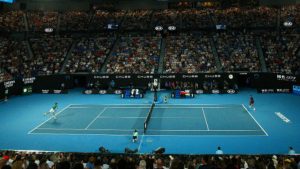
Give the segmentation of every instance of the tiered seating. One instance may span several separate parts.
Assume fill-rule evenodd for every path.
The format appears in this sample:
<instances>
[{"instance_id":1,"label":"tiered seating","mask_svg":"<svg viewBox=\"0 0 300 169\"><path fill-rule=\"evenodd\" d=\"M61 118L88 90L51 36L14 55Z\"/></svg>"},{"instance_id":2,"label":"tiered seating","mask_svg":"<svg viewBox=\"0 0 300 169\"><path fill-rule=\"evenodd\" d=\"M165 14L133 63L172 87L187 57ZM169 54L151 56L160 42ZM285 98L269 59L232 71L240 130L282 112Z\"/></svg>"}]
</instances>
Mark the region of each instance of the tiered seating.
<instances>
[{"instance_id":1,"label":"tiered seating","mask_svg":"<svg viewBox=\"0 0 300 169\"><path fill-rule=\"evenodd\" d=\"M239 32L241 33L228 32L230 33L219 33L215 35L214 36L214 41L216 45L217 51L221 62L222 68L225 72L238 71L245 71L256 72L261 70L261 68L257 51L255 44L254 36L250 33L246 33L246 34Z\"/></svg>"},{"instance_id":2,"label":"tiered seating","mask_svg":"<svg viewBox=\"0 0 300 169\"><path fill-rule=\"evenodd\" d=\"M0 69L1 71L2 69L5 74L6 80L11 78L14 77L18 78L19 77L30 77L33 73L34 75L34 70L31 66L32 61L29 55L27 50L26 43L23 41L8 40L8 39L1 38L0 41Z\"/></svg>"},{"instance_id":3,"label":"tiered seating","mask_svg":"<svg viewBox=\"0 0 300 169\"><path fill-rule=\"evenodd\" d=\"M104 37L95 37L91 38L82 38L76 45L74 49L71 54L71 59L70 57L66 65L65 70L68 73L86 72L93 73L99 73L102 66L105 60L109 53L111 48L114 41L114 38Z\"/></svg>"},{"instance_id":4,"label":"tiered seating","mask_svg":"<svg viewBox=\"0 0 300 169\"><path fill-rule=\"evenodd\" d=\"M71 39L67 38L62 38L46 37L48 38L32 39L30 40L33 52L35 57L33 61L32 66L37 72L38 74L43 75L58 74L61 69L67 53L70 48L72 41Z\"/></svg>"},{"instance_id":5,"label":"tiered seating","mask_svg":"<svg viewBox=\"0 0 300 169\"><path fill-rule=\"evenodd\" d=\"M62 12L60 24L60 29L63 31L86 31L88 30L88 26L90 21L90 16L88 12L80 11L72 11L63 13Z\"/></svg>"},{"instance_id":6,"label":"tiered seating","mask_svg":"<svg viewBox=\"0 0 300 169\"><path fill-rule=\"evenodd\" d=\"M125 11L121 10L122 11L117 11L113 12L109 11L97 10L94 15L93 19L90 26L90 29L95 30L105 30L108 28L108 24L114 24L120 26L122 20L125 14Z\"/></svg>"},{"instance_id":7,"label":"tiered seating","mask_svg":"<svg viewBox=\"0 0 300 169\"><path fill-rule=\"evenodd\" d=\"M27 12L28 24L29 30L34 31L44 31L46 27L47 28L57 29L58 19L58 12L52 12L34 11L30 11L32 12Z\"/></svg>"},{"instance_id":8,"label":"tiered seating","mask_svg":"<svg viewBox=\"0 0 300 169\"><path fill-rule=\"evenodd\" d=\"M213 25L210 18L207 10L198 10L192 9L190 10L184 10L181 12L182 18L182 28L185 29L191 29L195 30L196 29L207 28L211 28Z\"/></svg>"},{"instance_id":9,"label":"tiered seating","mask_svg":"<svg viewBox=\"0 0 300 169\"><path fill-rule=\"evenodd\" d=\"M120 42L118 46L115 51L113 51L112 57L110 57L106 66L106 72L109 73L145 73L150 74L155 73L158 68L159 55L160 51L160 42L161 42L159 37L143 36L139 36L137 37L121 37Z\"/></svg>"},{"instance_id":10,"label":"tiered seating","mask_svg":"<svg viewBox=\"0 0 300 169\"><path fill-rule=\"evenodd\" d=\"M141 30L154 29L154 26L152 29L150 24L151 22L152 11L148 10L137 10L133 11L128 11L125 16L122 25L122 29L129 30Z\"/></svg>"},{"instance_id":11,"label":"tiered seating","mask_svg":"<svg viewBox=\"0 0 300 169\"><path fill-rule=\"evenodd\" d=\"M25 12L19 11L1 12L0 10L0 31L11 32L20 32L25 30L25 25L23 17L24 13Z\"/></svg>"},{"instance_id":12,"label":"tiered seating","mask_svg":"<svg viewBox=\"0 0 300 169\"><path fill-rule=\"evenodd\" d=\"M216 72L217 69L216 64L209 41L209 39L207 36L187 34L182 34L179 36L172 36L167 38L166 51L166 55L164 59L164 73L189 73L210 72Z\"/></svg>"}]
</instances>

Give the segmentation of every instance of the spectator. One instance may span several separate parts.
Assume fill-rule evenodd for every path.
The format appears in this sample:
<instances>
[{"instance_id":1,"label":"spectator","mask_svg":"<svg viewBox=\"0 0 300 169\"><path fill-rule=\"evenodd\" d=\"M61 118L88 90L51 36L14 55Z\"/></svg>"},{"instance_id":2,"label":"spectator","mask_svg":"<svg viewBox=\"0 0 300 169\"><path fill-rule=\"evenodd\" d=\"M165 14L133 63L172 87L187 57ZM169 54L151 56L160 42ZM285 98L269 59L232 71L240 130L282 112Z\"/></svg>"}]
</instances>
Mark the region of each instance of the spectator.
<instances>
[{"instance_id":1,"label":"spectator","mask_svg":"<svg viewBox=\"0 0 300 169\"><path fill-rule=\"evenodd\" d=\"M288 155L296 155L296 153L294 149L292 148L294 147L289 147Z\"/></svg>"},{"instance_id":2,"label":"spectator","mask_svg":"<svg viewBox=\"0 0 300 169\"><path fill-rule=\"evenodd\" d=\"M220 58L222 68L225 72L240 71L244 71L257 72L261 70L257 51L255 44L253 35L252 33L232 32L230 33L218 33L214 35L214 42L215 42L219 58Z\"/></svg>"},{"instance_id":3,"label":"spectator","mask_svg":"<svg viewBox=\"0 0 300 169\"><path fill-rule=\"evenodd\" d=\"M24 13L23 11L14 11L4 12L0 11L0 31L3 32L21 32L25 30L25 23L23 19Z\"/></svg>"},{"instance_id":4,"label":"spectator","mask_svg":"<svg viewBox=\"0 0 300 169\"><path fill-rule=\"evenodd\" d=\"M222 151L220 146L218 146L217 149L216 154L221 155L223 154L223 151Z\"/></svg>"},{"instance_id":5,"label":"spectator","mask_svg":"<svg viewBox=\"0 0 300 169\"><path fill-rule=\"evenodd\" d=\"M97 37L95 38L83 38L77 43L75 47L71 53L71 57L69 59L66 64L65 71L65 72L70 73L84 72L95 73L100 73L100 71L103 65L105 60L109 53L111 48L114 41L114 39L113 38L105 37Z\"/></svg>"},{"instance_id":6,"label":"spectator","mask_svg":"<svg viewBox=\"0 0 300 169\"><path fill-rule=\"evenodd\" d=\"M171 36L167 38L166 47L166 55L164 58L164 73L194 73L207 72L212 73L217 71L214 56L213 56L211 47L209 43L209 37L201 35L194 34L196 35L190 34L181 34L178 36Z\"/></svg>"},{"instance_id":7,"label":"spectator","mask_svg":"<svg viewBox=\"0 0 300 169\"><path fill-rule=\"evenodd\" d=\"M129 37L121 37L119 44L113 52L111 57L108 58L108 62L106 66L106 72L111 74L112 73L119 73L123 74L125 73L129 73L138 74L136 73L152 74L156 72L158 68L159 57L160 39L159 37L143 36L144 37L139 36L135 37L127 36Z\"/></svg>"}]
</instances>

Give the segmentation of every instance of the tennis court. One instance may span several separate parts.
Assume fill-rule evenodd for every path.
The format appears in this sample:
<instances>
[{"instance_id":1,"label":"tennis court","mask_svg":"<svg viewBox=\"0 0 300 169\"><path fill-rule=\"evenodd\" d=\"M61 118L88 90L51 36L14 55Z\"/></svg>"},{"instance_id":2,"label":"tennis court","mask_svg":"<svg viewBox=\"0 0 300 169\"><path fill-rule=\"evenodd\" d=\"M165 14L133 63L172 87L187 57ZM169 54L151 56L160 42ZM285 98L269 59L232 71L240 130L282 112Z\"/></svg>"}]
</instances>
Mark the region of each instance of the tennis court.
<instances>
[{"instance_id":1,"label":"tennis court","mask_svg":"<svg viewBox=\"0 0 300 169\"><path fill-rule=\"evenodd\" d=\"M238 135L261 136L266 136L268 135L261 125L254 118L244 105L233 104L231 105L205 105L195 104L191 105L171 104L157 104L153 109L152 114L147 125L146 135L158 136L169 135ZM49 118L42 123L31 130L28 134L48 134L83 135L87 134L92 135L131 135L134 129L136 129L140 132L144 132L144 124L152 104L120 104L110 105L106 105L70 105L62 109L58 114L56 120Z\"/></svg>"}]
</instances>

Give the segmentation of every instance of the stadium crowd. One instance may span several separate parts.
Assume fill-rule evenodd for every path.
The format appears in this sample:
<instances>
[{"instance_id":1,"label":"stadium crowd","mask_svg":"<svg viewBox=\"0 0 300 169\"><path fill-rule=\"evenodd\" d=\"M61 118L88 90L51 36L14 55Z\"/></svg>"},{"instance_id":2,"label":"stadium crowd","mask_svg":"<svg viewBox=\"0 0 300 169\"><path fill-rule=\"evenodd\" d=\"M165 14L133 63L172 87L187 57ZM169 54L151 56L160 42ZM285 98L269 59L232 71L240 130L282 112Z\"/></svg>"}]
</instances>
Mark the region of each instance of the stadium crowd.
<instances>
[{"instance_id":1,"label":"stadium crowd","mask_svg":"<svg viewBox=\"0 0 300 169\"><path fill-rule=\"evenodd\" d=\"M88 12L82 11L70 11L68 12L62 13L60 21L60 30L63 31L86 31L88 30L88 26L91 20L91 16Z\"/></svg>"},{"instance_id":2,"label":"stadium crowd","mask_svg":"<svg viewBox=\"0 0 300 169\"><path fill-rule=\"evenodd\" d=\"M299 50L299 35L295 34L285 34L284 31L281 37L278 33L274 32L270 32L266 33L266 31L261 37L263 51L264 51L266 63L267 67L270 72L293 74L298 74L300 73L299 66L299 56L298 58L297 53Z\"/></svg>"},{"instance_id":3,"label":"stadium crowd","mask_svg":"<svg viewBox=\"0 0 300 169\"><path fill-rule=\"evenodd\" d=\"M32 61L31 69L34 69L38 75L45 75L58 74L61 70L67 53L71 46L72 40L69 38L47 37L43 38L35 39L30 39L30 42L34 57Z\"/></svg>"},{"instance_id":4,"label":"stadium crowd","mask_svg":"<svg viewBox=\"0 0 300 169\"><path fill-rule=\"evenodd\" d=\"M195 30L203 28L209 28L213 27L212 21L210 19L209 15L209 11L205 10L198 10L192 9L189 9L181 11L182 15L182 29L184 29L189 30L187 29Z\"/></svg>"},{"instance_id":5,"label":"stadium crowd","mask_svg":"<svg viewBox=\"0 0 300 169\"><path fill-rule=\"evenodd\" d=\"M246 32L246 34L239 32L228 32L226 33L218 33L214 35L214 40L221 63L223 70L226 72L241 71L256 72L260 71L260 66L259 59L257 51L255 44L255 40L252 34L251 33L247 34Z\"/></svg>"},{"instance_id":6,"label":"stadium crowd","mask_svg":"<svg viewBox=\"0 0 300 169\"><path fill-rule=\"evenodd\" d=\"M114 41L114 38L104 37L94 37L92 38L83 38L78 42L73 50L72 50L70 58L67 61L64 72L69 73L85 72L94 73L99 73L101 68L103 65L106 58L109 53Z\"/></svg>"},{"instance_id":7,"label":"stadium crowd","mask_svg":"<svg viewBox=\"0 0 300 169\"><path fill-rule=\"evenodd\" d=\"M207 36L188 34L182 34L178 36L171 36L167 38L166 51L166 55L164 59L164 73L191 73L208 72L212 73L217 71L216 62L212 53L211 45L209 43L209 39Z\"/></svg>"},{"instance_id":8,"label":"stadium crowd","mask_svg":"<svg viewBox=\"0 0 300 169\"><path fill-rule=\"evenodd\" d=\"M58 32L87 31L91 30L95 31L100 30L105 31L111 23L116 29L136 31L149 29L153 30L155 26L162 25L165 30L167 26L176 26L178 30L185 30L185 33L175 33L160 37L147 35L148 32L135 37L127 36L118 30L118 38L105 36L103 37L83 38L79 41L75 38L46 38L42 37L17 40L1 40L1 72L5 74L5 78L30 76L40 74L53 74L63 71L67 73L87 72L98 73L103 66L106 73L156 73L159 66L160 55L163 54L163 73L183 73L216 72L219 59L222 71L245 71L256 72L262 70L262 64L259 55L256 33L252 30L243 28L259 28L261 32L258 38L263 51L263 55L268 72L300 74L299 66L299 34L296 28L299 24L300 5L293 5L280 8L260 7L250 9L246 8L208 9L185 9L177 10L173 9L155 10L115 10L111 11L105 10L56 12L58 11L12 11L0 13L0 31L19 32L25 31L27 27L29 32L33 34L40 34L46 28L52 28ZM292 28L280 28L276 32L268 31L268 28L278 26L277 23L287 21L294 21ZM215 31L214 24L223 24L240 30ZM162 37L166 39L166 45L165 54L160 51ZM28 41L33 52L33 56L30 56L26 45ZM206 29L195 34L191 32L202 28ZM69 51L72 43L76 43L74 49ZM71 57L66 58L66 53L71 53ZM112 49L113 42L117 45ZM213 54L216 48L217 55Z\"/></svg>"},{"instance_id":9,"label":"stadium crowd","mask_svg":"<svg viewBox=\"0 0 300 169\"><path fill-rule=\"evenodd\" d=\"M114 25L118 25L118 27L121 23L125 14L125 12L124 10L116 11L112 11L96 10L93 19L91 22L90 29L93 30L106 30L108 29L108 25L110 24Z\"/></svg>"},{"instance_id":10,"label":"stadium crowd","mask_svg":"<svg viewBox=\"0 0 300 169\"><path fill-rule=\"evenodd\" d=\"M0 38L0 71L1 69L5 73L4 80L9 80L15 77L15 78L31 76L32 75L34 70L31 66L32 66L31 59L28 53L25 41L20 41L12 40L5 38Z\"/></svg>"},{"instance_id":11,"label":"stadium crowd","mask_svg":"<svg viewBox=\"0 0 300 169\"><path fill-rule=\"evenodd\" d=\"M15 32L20 32L25 30L24 13L23 11L14 11L4 12L0 11L0 31Z\"/></svg>"},{"instance_id":12,"label":"stadium crowd","mask_svg":"<svg viewBox=\"0 0 300 169\"><path fill-rule=\"evenodd\" d=\"M150 28L151 30L150 22L151 24L151 21L152 11L148 10L134 10L136 11L127 12L125 16L124 15L124 20L122 24L122 27L127 30L147 30Z\"/></svg>"},{"instance_id":13,"label":"stadium crowd","mask_svg":"<svg viewBox=\"0 0 300 169\"><path fill-rule=\"evenodd\" d=\"M130 154L119 155L117 154L103 154L97 153L91 154L69 153L51 153L15 152L5 151L0 153L0 169L267 169L300 169L300 156L274 155L259 156L251 155L247 156L233 155L175 155L171 156L159 154L138 155ZM215 152L219 154L219 151Z\"/></svg>"},{"instance_id":14,"label":"stadium crowd","mask_svg":"<svg viewBox=\"0 0 300 169\"><path fill-rule=\"evenodd\" d=\"M152 74L156 72L158 68L159 59L160 55L160 48L161 38L153 36L129 36L125 37L120 37L120 38L116 48L112 52L112 56L108 57L108 62L106 65L106 73L141 73Z\"/></svg>"},{"instance_id":15,"label":"stadium crowd","mask_svg":"<svg viewBox=\"0 0 300 169\"><path fill-rule=\"evenodd\" d=\"M43 31L47 28L57 29L58 21L58 12L52 12L34 11L29 11L31 12L27 12L28 24L29 30L34 31L45 32Z\"/></svg>"}]
</instances>

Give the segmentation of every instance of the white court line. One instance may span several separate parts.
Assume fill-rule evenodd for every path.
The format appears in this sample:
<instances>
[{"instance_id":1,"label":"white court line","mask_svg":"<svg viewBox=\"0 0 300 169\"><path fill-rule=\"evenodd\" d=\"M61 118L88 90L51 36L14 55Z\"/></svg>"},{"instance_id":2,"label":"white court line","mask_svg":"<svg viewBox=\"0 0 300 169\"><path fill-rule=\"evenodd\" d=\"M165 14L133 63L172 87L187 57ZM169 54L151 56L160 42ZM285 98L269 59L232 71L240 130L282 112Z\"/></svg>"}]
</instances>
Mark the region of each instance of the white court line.
<instances>
[{"instance_id":1,"label":"white court line","mask_svg":"<svg viewBox=\"0 0 300 169\"><path fill-rule=\"evenodd\" d=\"M70 129L64 128L65 129L53 128L40 128L38 129L44 130L48 130L61 131L65 130L76 131L133 131L133 129L76 129L68 128ZM170 131L178 132L185 131L183 132L190 131L207 131L211 132L220 131L228 131L226 132L235 131L241 132L246 131L262 131L260 130L153 130L149 129L146 131L160 131L164 132L165 131L169 132ZM136 129L139 130L144 130L142 129Z\"/></svg>"},{"instance_id":2,"label":"white court line","mask_svg":"<svg viewBox=\"0 0 300 169\"><path fill-rule=\"evenodd\" d=\"M206 117L203 107L202 110L202 114L203 114L206 125L208 131L210 131Z\"/></svg>"},{"instance_id":3,"label":"white court line","mask_svg":"<svg viewBox=\"0 0 300 169\"><path fill-rule=\"evenodd\" d=\"M244 137L259 136L266 137L266 135L265 134L261 135L248 135L242 134L240 135L144 135L147 137L197 137L195 138L200 137ZM131 134L99 134L93 133L95 134L87 133L54 133L28 133L31 135L36 135L40 134L47 135L76 135L76 136L80 135L84 136L89 135L111 136L118 137L122 137L127 136L125 137L132 136Z\"/></svg>"},{"instance_id":4,"label":"white court line","mask_svg":"<svg viewBox=\"0 0 300 169\"><path fill-rule=\"evenodd\" d=\"M38 128L44 124L52 119L54 117L52 117L48 119L37 126L28 132L29 135L30 133ZM58 115L71 106L72 105L69 105L67 106L61 110L55 115L57 116Z\"/></svg>"},{"instance_id":5,"label":"white court line","mask_svg":"<svg viewBox=\"0 0 300 169\"><path fill-rule=\"evenodd\" d=\"M100 116L104 113L107 108L106 106L95 118L91 121L85 129L88 129Z\"/></svg>"},{"instance_id":6,"label":"white court line","mask_svg":"<svg viewBox=\"0 0 300 169\"><path fill-rule=\"evenodd\" d=\"M231 107L178 107L174 106L168 107L163 107L159 106L161 107L153 107L156 109L164 109L162 108L167 109L167 108L169 109L173 109L171 108L175 109L180 108L185 109L189 108L187 109L194 109L209 108L233 108ZM125 106L121 107L122 106L114 107L110 107L106 106L106 108L123 109L135 109L146 108L150 108L150 106L148 107L133 107L127 106L123 107ZM84 108L94 108L92 107L69 107L73 109L79 108L77 109Z\"/></svg>"},{"instance_id":7,"label":"white court line","mask_svg":"<svg viewBox=\"0 0 300 169\"><path fill-rule=\"evenodd\" d=\"M267 132L263 129L265 128L262 128L262 127L252 115L244 105L243 103L242 105L243 107L248 113L257 124L265 134L267 136L268 136Z\"/></svg>"},{"instance_id":8,"label":"white court line","mask_svg":"<svg viewBox=\"0 0 300 169\"><path fill-rule=\"evenodd\" d=\"M144 134L143 134L139 145L138 148L138 152L140 152L140 149L143 142Z\"/></svg>"},{"instance_id":9,"label":"white court line","mask_svg":"<svg viewBox=\"0 0 300 169\"><path fill-rule=\"evenodd\" d=\"M179 117L174 116L176 117L151 117L151 119L193 119L197 118L197 116L193 117L183 117L177 116ZM99 118L99 119L106 118L112 118L117 119L121 118L122 120L122 118L127 119L137 119L141 118L144 119L147 117L129 117L125 116L127 117L123 117L107 116L102 116L100 117Z\"/></svg>"},{"instance_id":10,"label":"white court line","mask_svg":"<svg viewBox=\"0 0 300 169\"><path fill-rule=\"evenodd\" d=\"M144 119L147 117L122 117L108 116L100 116L102 117L98 117L98 119L107 118L121 119L123 118L126 119L139 119L140 118Z\"/></svg>"},{"instance_id":11,"label":"white court line","mask_svg":"<svg viewBox=\"0 0 300 169\"><path fill-rule=\"evenodd\" d=\"M71 109L88 109L86 108L92 109L96 107L93 107L89 106L85 107L81 106L83 107L68 107Z\"/></svg>"},{"instance_id":12,"label":"white court line","mask_svg":"<svg viewBox=\"0 0 300 169\"><path fill-rule=\"evenodd\" d=\"M135 106L142 105L152 105L150 103L148 104L70 104L73 106L103 106L110 105L114 106L121 105L137 105Z\"/></svg>"},{"instance_id":13,"label":"white court line","mask_svg":"<svg viewBox=\"0 0 300 169\"><path fill-rule=\"evenodd\" d=\"M106 107L109 108L119 109L117 108L122 109L126 109L126 108L130 109L134 109L147 108L148 109L152 106L146 107L131 107L128 106L124 107Z\"/></svg>"},{"instance_id":14,"label":"white court line","mask_svg":"<svg viewBox=\"0 0 300 169\"><path fill-rule=\"evenodd\" d=\"M137 105L135 106L144 105L150 105L153 103L148 103L150 104L71 104L72 107L73 105L76 106L99 106L114 105ZM218 106L216 105L223 106L227 104L167 104L170 105L176 105L191 106L189 105L194 106L199 106L203 105L203 106L207 105L212 106ZM236 105L236 106L240 104L228 104L231 105ZM162 104L156 104L159 106Z\"/></svg>"},{"instance_id":15,"label":"white court line","mask_svg":"<svg viewBox=\"0 0 300 169\"><path fill-rule=\"evenodd\" d=\"M206 131L210 132L221 131L229 131L227 132L236 131L240 132L247 131L262 131L260 130L155 130L147 129L147 131L173 131L177 132L184 131Z\"/></svg>"},{"instance_id":16,"label":"white court line","mask_svg":"<svg viewBox=\"0 0 300 169\"><path fill-rule=\"evenodd\" d=\"M133 131L133 129L79 129L65 128L61 129L57 128L40 128L38 129L45 130L50 130L61 131L65 130L74 131ZM136 129L139 130L144 130L142 129Z\"/></svg>"},{"instance_id":17,"label":"white court line","mask_svg":"<svg viewBox=\"0 0 300 169\"><path fill-rule=\"evenodd\" d=\"M170 109L174 108L175 109L179 108L190 109L195 109L208 108L233 108L231 107L176 107L172 106L174 107L154 107L154 109L159 108L165 108Z\"/></svg>"}]
</instances>

